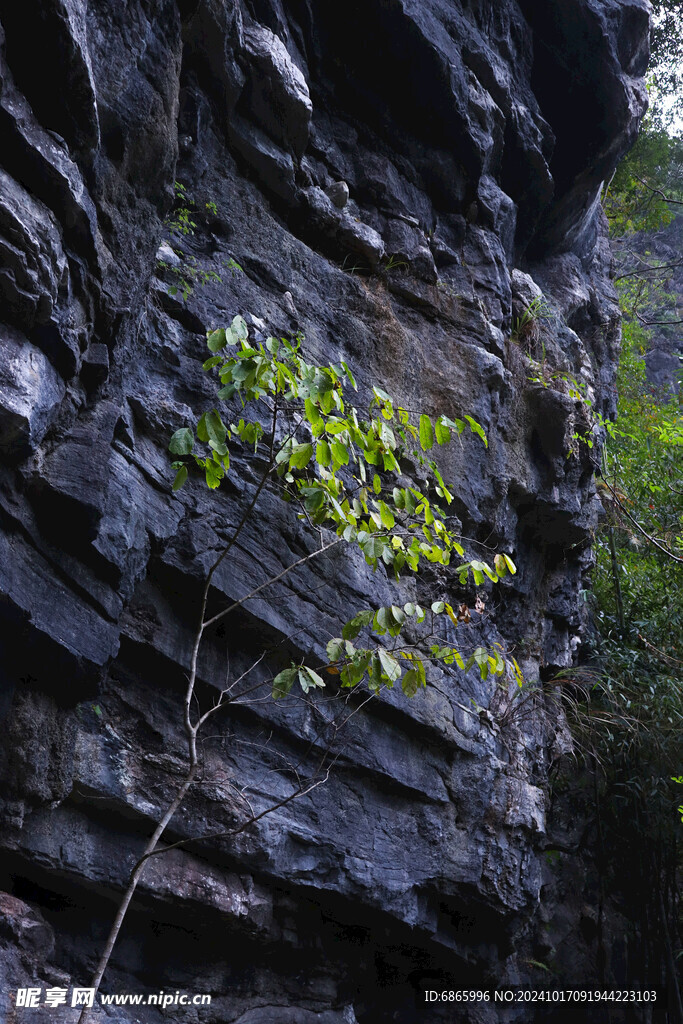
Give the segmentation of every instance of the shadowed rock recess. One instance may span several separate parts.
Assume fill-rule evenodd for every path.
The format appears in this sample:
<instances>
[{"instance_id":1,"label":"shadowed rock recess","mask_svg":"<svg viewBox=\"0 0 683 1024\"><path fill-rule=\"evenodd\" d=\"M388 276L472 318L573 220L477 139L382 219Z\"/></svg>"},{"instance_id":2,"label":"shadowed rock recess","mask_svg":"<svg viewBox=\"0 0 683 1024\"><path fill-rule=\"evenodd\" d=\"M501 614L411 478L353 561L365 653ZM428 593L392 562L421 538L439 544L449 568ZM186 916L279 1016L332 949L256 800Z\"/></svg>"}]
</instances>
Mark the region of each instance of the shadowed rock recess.
<instances>
[{"instance_id":1,"label":"shadowed rock recess","mask_svg":"<svg viewBox=\"0 0 683 1024\"><path fill-rule=\"evenodd\" d=\"M596 933L595 895L577 866L549 868L548 773L570 744L552 678L576 660L585 626L582 601L597 514L590 449L571 438L592 428L557 370L578 378L604 414L613 409L619 326L598 189L634 138L644 109L649 5L645 0L175 0L26 0L2 6L0 39L0 627L3 733L0 850L0 1019L73 1021L71 1009L11 1010L11 989L88 984L127 873L181 778L186 755L181 709L200 585L217 544L239 520L259 467L248 463L211 496L198 478L172 496L168 437L211 402L212 387L201 370L207 329L242 313L258 331L304 335L311 359L348 361L363 390L377 382L413 410L475 417L488 432L488 450L473 436L445 451L444 468L471 557L488 547L512 555L518 575L483 594L487 609L458 630L461 646L501 643L544 688L517 713L513 687L446 670L413 702L391 692L360 710L338 735L330 781L229 839L198 840L155 860L143 878L104 982L105 992L211 992L211 1007L101 1011L102 1019L293 1024L561 1019L543 1006L427 1004L423 991L549 984L535 961L553 963L553 984L583 988L629 981L624 941ZM327 640L356 609L413 597L475 604L475 594L446 573L397 586L352 552L337 550L252 603L204 648L198 696L207 707L225 675L227 646L233 669L287 638L287 655L319 663ZM305 778L324 746L323 710L268 702L216 716L203 748L203 775L170 826L172 840L234 829L250 813L242 791L257 811L288 795L293 762ZM219 608L310 550L316 541L266 489L255 521L216 578L211 600ZM195 232L178 242L198 268L221 276L182 300L156 255L167 233L175 180L195 199ZM511 341L513 323L541 292L545 316Z\"/></svg>"}]
</instances>

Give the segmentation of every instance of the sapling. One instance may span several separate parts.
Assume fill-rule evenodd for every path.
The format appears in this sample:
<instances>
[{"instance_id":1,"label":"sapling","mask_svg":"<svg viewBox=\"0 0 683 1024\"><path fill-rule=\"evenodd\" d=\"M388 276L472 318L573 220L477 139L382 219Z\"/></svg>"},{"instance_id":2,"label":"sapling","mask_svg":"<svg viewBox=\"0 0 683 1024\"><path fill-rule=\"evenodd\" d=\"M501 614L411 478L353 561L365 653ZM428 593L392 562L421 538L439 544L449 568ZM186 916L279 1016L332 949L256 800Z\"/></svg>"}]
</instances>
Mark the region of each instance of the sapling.
<instances>
[{"instance_id":1,"label":"sapling","mask_svg":"<svg viewBox=\"0 0 683 1024\"><path fill-rule=\"evenodd\" d=\"M304 359L301 338L252 340L244 318L236 316L229 327L210 331L206 339L210 355L202 367L218 379L217 402L192 425L178 428L169 442L175 473L173 492L178 492L198 474L214 492L251 448L260 472L240 516L206 573L198 609L182 713L188 755L187 770L173 800L167 805L132 872L90 987L98 990L129 906L149 859L192 840L187 839L160 846L162 837L196 779L199 766L198 737L203 727L222 707L248 704L265 682L252 673L263 668L266 650L235 679L228 678L210 707L201 710L197 692L199 656L208 632L237 610L296 571L343 544L359 550L373 571L382 565L397 582L407 572L415 574L424 562L451 568L460 585L495 583L516 569L508 554L496 554L492 565L478 559L466 560L461 539L449 523L448 507L454 499L432 454L466 432L488 444L482 426L468 414L460 418L419 416L418 423L380 387L373 387L364 413L347 401L347 392L358 388L347 363L317 365ZM359 610L327 644L324 663L291 662L268 681L273 700L285 699L295 688L306 698L327 688L354 695L365 685L371 697L398 684L410 699L426 686L430 662L467 670L476 665L483 679L511 672L521 681L521 673L514 659L506 659L500 647L463 651L440 633L470 619L465 604L455 608L447 600L434 600L423 606L414 601ZM304 532L316 539L304 554L219 610L208 610L218 571L229 559L246 525L258 521L257 504L265 488L274 488L291 507ZM311 792L330 775L324 756L313 779L300 779L290 795L257 813L253 812L239 828L198 838L232 836L290 801ZM409 481L410 468L426 479L419 489ZM84 1006L78 1024L85 1024L90 1010Z\"/></svg>"}]
</instances>

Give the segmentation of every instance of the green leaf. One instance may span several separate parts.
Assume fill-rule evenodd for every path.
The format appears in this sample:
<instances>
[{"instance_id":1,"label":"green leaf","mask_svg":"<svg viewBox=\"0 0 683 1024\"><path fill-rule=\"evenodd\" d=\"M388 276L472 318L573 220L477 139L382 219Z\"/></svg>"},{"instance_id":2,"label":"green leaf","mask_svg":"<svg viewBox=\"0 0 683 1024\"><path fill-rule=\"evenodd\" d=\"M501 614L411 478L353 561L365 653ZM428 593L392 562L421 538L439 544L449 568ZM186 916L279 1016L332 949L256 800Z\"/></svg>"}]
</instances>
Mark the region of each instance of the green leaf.
<instances>
[{"instance_id":1,"label":"green leaf","mask_svg":"<svg viewBox=\"0 0 683 1024\"><path fill-rule=\"evenodd\" d=\"M198 440L203 443L208 443L209 435L206 426L206 412L200 418L197 424L197 432Z\"/></svg>"},{"instance_id":2,"label":"green leaf","mask_svg":"<svg viewBox=\"0 0 683 1024\"><path fill-rule=\"evenodd\" d=\"M207 459L205 463L205 473L207 486L211 489L215 489L219 487L221 480L224 475L223 471L211 460Z\"/></svg>"},{"instance_id":3,"label":"green leaf","mask_svg":"<svg viewBox=\"0 0 683 1024\"><path fill-rule=\"evenodd\" d=\"M247 342L248 336L248 328L246 323L242 316L236 315L233 319L231 324L232 330L239 341Z\"/></svg>"},{"instance_id":4,"label":"green leaf","mask_svg":"<svg viewBox=\"0 0 683 1024\"><path fill-rule=\"evenodd\" d=\"M312 429L313 435L317 437L322 433L325 427L324 421L316 404L308 397L304 402L306 418L311 425Z\"/></svg>"},{"instance_id":5,"label":"green leaf","mask_svg":"<svg viewBox=\"0 0 683 1024\"><path fill-rule=\"evenodd\" d=\"M169 443L169 451L173 454L182 455L186 455L191 453L194 446L194 436L193 432L190 428L186 427L180 429L173 434Z\"/></svg>"},{"instance_id":6,"label":"green leaf","mask_svg":"<svg viewBox=\"0 0 683 1024\"><path fill-rule=\"evenodd\" d=\"M358 684L362 680L369 665L371 656L369 652L362 652L353 658L352 663L344 667L340 676L343 687L352 687Z\"/></svg>"},{"instance_id":7,"label":"green leaf","mask_svg":"<svg viewBox=\"0 0 683 1024\"><path fill-rule=\"evenodd\" d=\"M507 554L502 554L509 571L513 576L517 571L515 563L512 560Z\"/></svg>"},{"instance_id":8,"label":"green leaf","mask_svg":"<svg viewBox=\"0 0 683 1024\"><path fill-rule=\"evenodd\" d=\"M378 652L381 665L384 672L392 683L396 681L401 675L401 670L400 666L394 657L389 652L381 647Z\"/></svg>"},{"instance_id":9,"label":"green leaf","mask_svg":"<svg viewBox=\"0 0 683 1024\"><path fill-rule=\"evenodd\" d=\"M321 466L326 467L330 465L332 461L332 455L329 443L323 440L318 442L316 449L316 462Z\"/></svg>"},{"instance_id":10,"label":"green leaf","mask_svg":"<svg viewBox=\"0 0 683 1024\"><path fill-rule=\"evenodd\" d=\"M440 417L436 420L435 427L435 434L436 440L439 445L443 445L449 443L451 439L451 432L448 426L444 422L444 417Z\"/></svg>"},{"instance_id":11,"label":"green leaf","mask_svg":"<svg viewBox=\"0 0 683 1024\"><path fill-rule=\"evenodd\" d=\"M419 421L419 439L422 450L426 451L432 448L434 441L434 435L432 423L428 415L422 414Z\"/></svg>"},{"instance_id":12,"label":"green leaf","mask_svg":"<svg viewBox=\"0 0 683 1024\"><path fill-rule=\"evenodd\" d=\"M349 455L347 446L338 440L334 440L330 446L333 458L335 462L341 465L347 465L349 462Z\"/></svg>"},{"instance_id":13,"label":"green leaf","mask_svg":"<svg viewBox=\"0 0 683 1024\"><path fill-rule=\"evenodd\" d=\"M453 497L450 491L446 486L442 476L435 462L430 462L430 467L434 473L436 479L439 485L437 492L444 497L448 504L451 504Z\"/></svg>"},{"instance_id":14,"label":"green leaf","mask_svg":"<svg viewBox=\"0 0 683 1024\"><path fill-rule=\"evenodd\" d=\"M395 525L395 518L388 506L381 500L378 504L382 525L389 530L393 529Z\"/></svg>"},{"instance_id":15,"label":"green leaf","mask_svg":"<svg viewBox=\"0 0 683 1024\"><path fill-rule=\"evenodd\" d=\"M311 688L325 688L325 682L315 671L303 665L298 672L299 682L302 689L306 694Z\"/></svg>"},{"instance_id":16,"label":"green leaf","mask_svg":"<svg viewBox=\"0 0 683 1024\"><path fill-rule=\"evenodd\" d=\"M393 626L393 618L390 607L380 607L377 611L374 617L374 628L376 632L383 634Z\"/></svg>"},{"instance_id":17,"label":"green leaf","mask_svg":"<svg viewBox=\"0 0 683 1024\"><path fill-rule=\"evenodd\" d=\"M318 486L316 487L301 487L300 492L304 497L306 510L314 514L322 508L324 503L325 493L322 487Z\"/></svg>"},{"instance_id":18,"label":"green leaf","mask_svg":"<svg viewBox=\"0 0 683 1024\"><path fill-rule=\"evenodd\" d=\"M212 409L203 416L208 440L218 446L224 445L226 436L226 427L216 409Z\"/></svg>"},{"instance_id":19,"label":"green leaf","mask_svg":"<svg viewBox=\"0 0 683 1024\"><path fill-rule=\"evenodd\" d=\"M293 667L284 670L277 675L273 681L272 692L272 697L276 700L287 695L290 691L295 680L298 674L298 667Z\"/></svg>"},{"instance_id":20,"label":"green leaf","mask_svg":"<svg viewBox=\"0 0 683 1024\"><path fill-rule=\"evenodd\" d=\"M354 390L357 390L357 385L353 375L346 363L342 361L341 365L346 375Z\"/></svg>"},{"instance_id":21,"label":"green leaf","mask_svg":"<svg viewBox=\"0 0 683 1024\"><path fill-rule=\"evenodd\" d=\"M296 445L293 449L289 461L289 465L290 469L304 469L313 456L313 446L309 443L304 444Z\"/></svg>"},{"instance_id":22,"label":"green leaf","mask_svg":"<svg viewBox=\"0 0 683 1024\"><path fill-rule=\"evenodd\" d=\"M471 567L475 580L476 585L481 585L484 581L483 574L495 583L499 581L495 573L487 563L477 560L473 560L471 563Z\"/></svg>"},{"instance_id":23,"label":"green leaf","mask_svg":"<svg viewBox=\"0 0 683 1024\"><path fill-rule=\"evenodd\" d=\"M328 660L332 663L338 662L346 657L346 648L343 638L334 638L328 642L326 649Z\"/></svg>"},{"instance_id":24,"label":"green leaf","mask_svg":"<svg viewBox=\"0 0 683 1024\"><path fill-rule=\"evenodd\" d=\"M223 356L217 355L210 358L203 363L203 370L207 371L219 364L223 361Z\"/></svg>"},{"instance_id":25,"label":"green leaf","mask_svg":"<svg viewBox=\"0 0 683 1024\"><path fill-rule=\"evenodd\" d=\"M378 496L381 492L381 480L378 474L374 474L373 479L373 490Z\"/></svg>"},{"instance_id":26,"label":"green leaf","mask_svg":"<svg viewBox=\"0 0 683 1024\"><path fill-rule=\"evenodd\" d=\"M442 614L445 609L445 602L441 601L432 602L431 609L435 614Z\"/></svg>"},{"instance_id":27,"label":"green leaf","mask_svg":"<svg viewBox=\"0 0 683 1024\"><path fill-rule=\"evenodd\" d=\"M418 692L421 686L418 672L415 668L411 668L404 675L401 683L402 689L405 696L412 699Z\"/></svg>"},{"instance_id":28,"label":"green leaf","mask_svg":"<svg viewBox=\"0 0 683 1024\"><path fill-rule=\"evenodd\" d=\"M345 624L342 630L342 635L344 640L352 640L357 637L361 630L363 628L371 623L375 614L373 610L367 610L359 613Z\"/></svg>"},{"instance_id":29,"label":"green leaf","mask_svg":"<svg viewBox=\"0 0 683 1024\"><path fill-rule=\"evenodd\" d=\"M227 342L225 329L221 328L208 334L207 346L211 352L217 353L226 347Z\"/></svg>"},{"instance_id":30,"label":"green leaf","mask_svg":"<svg viewBox=\"0 0 683 1024\"><path fill-rule=\"evenodd\" d=\"M471 431L479 436L483 441L486 447L488 447L488 441L485 433L480 424L469 415L465 415L464 419L466 420L470 427Z\"/></svg>"},{"instance_id":31,"label":"green leaf","mask_svg":"<svg viewBox=\"0 0 683 1024\"><path fill-rule=\"evenodd\" d=\"M178 471L175 478L172 488L174 492L179 490L183 486L187 479L188 475L188 471L187 466L182 466Z\"/></svg>"}]
</instances>

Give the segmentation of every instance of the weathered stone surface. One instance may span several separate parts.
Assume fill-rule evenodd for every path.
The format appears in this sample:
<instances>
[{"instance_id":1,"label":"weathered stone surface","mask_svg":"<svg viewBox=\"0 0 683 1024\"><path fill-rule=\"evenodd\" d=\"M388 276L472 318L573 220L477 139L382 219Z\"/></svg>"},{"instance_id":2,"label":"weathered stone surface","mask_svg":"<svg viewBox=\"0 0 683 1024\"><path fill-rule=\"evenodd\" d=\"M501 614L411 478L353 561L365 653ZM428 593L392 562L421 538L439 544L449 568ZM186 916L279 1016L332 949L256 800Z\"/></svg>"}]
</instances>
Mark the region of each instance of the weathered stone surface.
<instances>
[{"instance_id":1,"label":"weathered stone surface","mask_svg":"<svg viewBox=\"0 0 683 1024\"><path fill-rule=\"evenodd\" d=\"M316 705L265 700L217 714L202 751L202 775L172 821L167 838L188 844L154 860L144 877L105 983L109 991L178 989L215 995L208 1020L248 1024L355 1024L452 1020L450 1008L424 1004L424 989L488 987L532 981L541 916L571 935L581 922L544 903L548 766L567 747L566 728L550 679L574 660L584 627L581 601L597 510L588 448L572 448L572 433L591 428L566 376L580 377L603 412L611 409L619 330L597 188L632 139L645 103L646 0L520 2L264 0L130 0L30 2L0 16L0 127L3 131L0 212L0 576L1 710L5 718L0 883L14 891L0 907L0 985L87 983L127 873L186 769L181 707L203 574L245 509L259 469L248 457L213 497L196 478L172 497L168 437L214 400L201 366L205 328L242 313L258 336L302 332L311 359L348 361L364 394L378 382L410 409L477 418L488 434L488 449L472 435L442 453L469 554L507 550L520 568L513 580L475 592L447 575L397 584L355 554L336 549L254 600L208 638L200 653L198 700L207 708L229 671L246 672L266 647L274 651L253 684L293 658L324 659L324 644L356 608L439 595L482 608L462 630L462 646L501 644L538 688L522 703L516 685L443 670L412 703L390 691L363 708L331 698ZM309 551L313 540L267 487L236 548L212 579L211 608L238 599ZM178 180L192 196L195 231L177 246L164 225ZM201 269L186 303L171 294L159 261ZM528 1010L490 1006L462 1006L463 1022L529 1021ZM327 784L289 802L296 774L307 777L322 758L335 761ZM581 959L561 961L568 988L593 982L589 945ZM544 309L528 339L510 339L513 322L541 295ZM49 96L25 65L34 45L56 80ZM45 937L26 952L24 917ZM150 1010L147 1024L188 1018ZM137 1020L134 1010L118 1008L116 1024ZM278 808L246 828L244 821L276 804Z\"/></svg>"},{"instance_id":2,"label":"weathered stone surface","mask_svg":"<svg viewBox=\"0 0 683 1024\"><path fill-rule=\"evenodd\" d=\"M5 459L15 460L23 458L40 443L52 421L56 416L65 395L64 385L45 355L19 332L8 326L3 326L0 330L0 449Z\"/></svg>"},{"instance_id":3,"label":"weathered stone surface","mask_svg":"<svg viewBox=\"0 0 683 1024\"><path fill-rule=\"evenodd\" d=\"M259 123L278 141L291 148L294 156L300 159L307 146L312 112L312 105L305 77L290 56L286 46L278 36L263 26L253 25L246 29L243 35L245 59L249 84L249 96L242 99L254 119Z\"/></svg>"}]
</instances>

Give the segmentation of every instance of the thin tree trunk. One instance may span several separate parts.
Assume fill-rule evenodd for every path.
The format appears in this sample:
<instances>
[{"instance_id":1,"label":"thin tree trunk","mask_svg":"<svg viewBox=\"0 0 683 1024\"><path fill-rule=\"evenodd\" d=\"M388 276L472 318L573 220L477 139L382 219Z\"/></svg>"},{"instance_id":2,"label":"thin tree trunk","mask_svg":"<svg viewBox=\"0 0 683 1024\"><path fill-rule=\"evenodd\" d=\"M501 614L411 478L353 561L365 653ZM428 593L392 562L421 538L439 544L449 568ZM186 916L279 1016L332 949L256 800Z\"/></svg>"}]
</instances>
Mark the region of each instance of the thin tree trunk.
<instances>
[{"instance_id":1,"label":"thin tree trunk","mask_svg":"<svg viewBox=\"0 0 683 1024\"><path fill-rule=\"evenodd\" d=\"M112 926L90 987L97 993L131 901L147 864L150 855L154 853L166 828L185 797L194 779L197 768L196 752L184 782L155 829L146 846L142 857L138 860L131 873L127 887ZM90 1011L90 1007L84 1006L78 1020L78 1024L86 1024Z\"/></svg>"}]
</instances>

